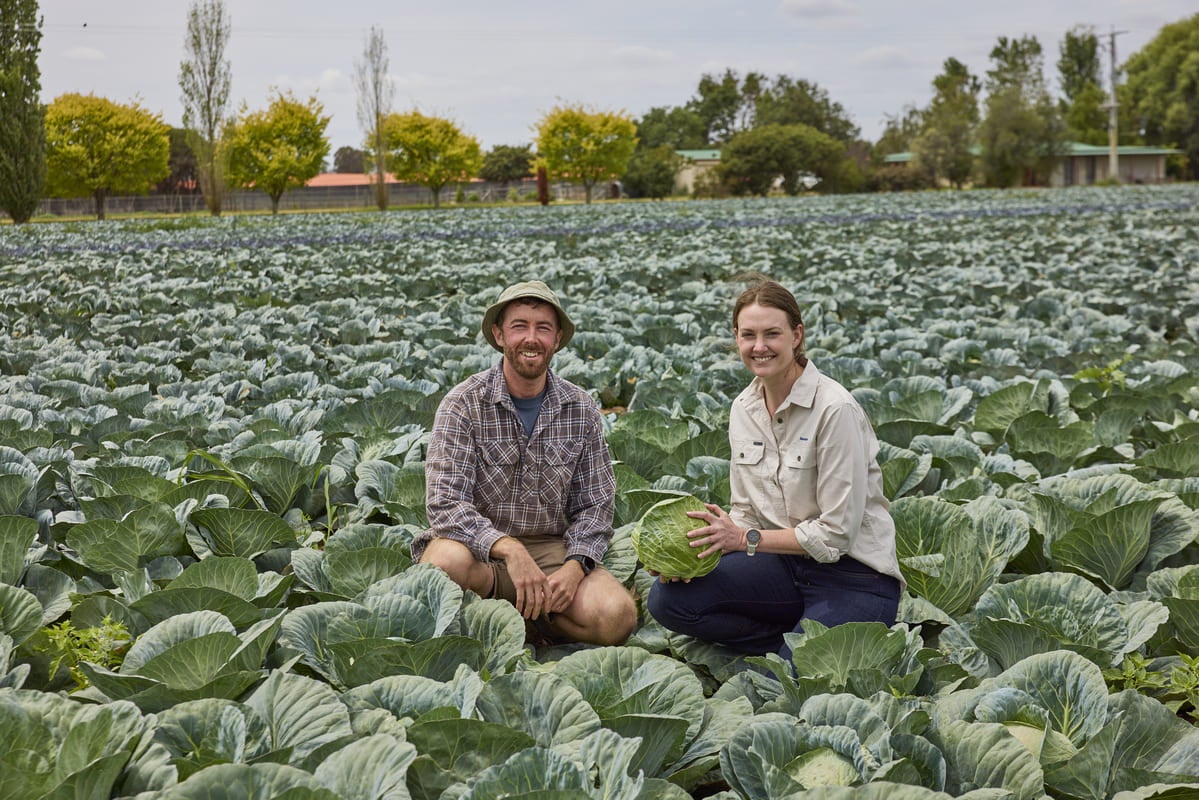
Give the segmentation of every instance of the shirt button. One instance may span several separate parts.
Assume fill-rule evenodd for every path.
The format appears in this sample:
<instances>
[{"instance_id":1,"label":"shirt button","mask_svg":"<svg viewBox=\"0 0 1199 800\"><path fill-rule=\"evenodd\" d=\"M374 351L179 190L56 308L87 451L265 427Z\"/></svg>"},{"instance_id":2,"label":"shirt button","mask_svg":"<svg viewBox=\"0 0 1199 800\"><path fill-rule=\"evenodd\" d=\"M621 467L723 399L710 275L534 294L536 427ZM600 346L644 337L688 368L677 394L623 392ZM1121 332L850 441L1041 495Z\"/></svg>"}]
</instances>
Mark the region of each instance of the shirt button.
<instances>
[{"instance_id":1,"label":"shirt button","mask_svg":"<svg viewBox=\"0 0 1199 800\"><path fill-rule=\"evenodd\" d=\"M801 455L797 455L797 461L802 461L802 457Z\"/></svg>"},{"instance_id":2,"label":"shirt button","mask_svg":"<svg viewBox=\"0 0 1199 800\"><path fill-rule=\"evenodd\" d=\"M783 419L781 416L775 419L777 424L781 424L783 423Z\"/></svg>"},{"instance_id":3,"label":"shirt button","mask_svg":"<svg viewBox=\"0 0 1199 800\"><path fill-rule=\"evenodd\" d=\"M744 458L745 456L744 452L740 452L738 457L740 458Z\"/></svg>"}]
</instances>

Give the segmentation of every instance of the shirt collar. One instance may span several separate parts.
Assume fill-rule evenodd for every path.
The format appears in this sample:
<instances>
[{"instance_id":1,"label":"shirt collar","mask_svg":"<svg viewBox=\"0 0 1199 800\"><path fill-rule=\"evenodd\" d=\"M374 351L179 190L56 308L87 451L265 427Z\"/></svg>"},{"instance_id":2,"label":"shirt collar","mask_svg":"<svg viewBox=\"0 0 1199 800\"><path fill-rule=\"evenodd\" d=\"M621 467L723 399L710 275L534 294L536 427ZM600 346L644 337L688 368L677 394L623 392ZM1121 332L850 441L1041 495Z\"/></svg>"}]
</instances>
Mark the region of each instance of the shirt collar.
<instances>
[{"instance_id":1,"label":"shirt collar","mask_svg":"<svg viewBox=\"0 0 1199 800\"><path fill-rule=\"evenodd\" d=\"M501 360L489 370L486 376L486 397L488 402L505 406L515 411L503 372L503 363ZM551 370L547 370L547 383L543 402L543 406L560 407L566 404L567 396L562 390L562 380Z\"/></svg>"},{"instance_id":2,"label":"shirt collar","mask_svg":"<svg viewBox=\"0 0 1199 800\"><path fill-rule=\"evenodd\" d=\"M816 392L822 375L810 358L801 375L794 383L791 390L780 406L779 411L790 405L794 405L805 408L811 408L814 404ZM760 378L756 377L750 382L747 400L752 404L765 403L764 388Z\"/></svg>"}]
</instances>

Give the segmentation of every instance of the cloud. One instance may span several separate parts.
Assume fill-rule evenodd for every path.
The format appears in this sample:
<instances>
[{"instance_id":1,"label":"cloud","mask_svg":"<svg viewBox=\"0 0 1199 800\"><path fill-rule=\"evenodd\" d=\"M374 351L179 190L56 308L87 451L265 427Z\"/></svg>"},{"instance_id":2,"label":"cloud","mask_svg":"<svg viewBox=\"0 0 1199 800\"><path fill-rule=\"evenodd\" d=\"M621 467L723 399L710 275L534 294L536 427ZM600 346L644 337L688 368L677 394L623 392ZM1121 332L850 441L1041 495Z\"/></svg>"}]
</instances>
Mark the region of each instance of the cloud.
<instances>
[{"instance_id":1,"label":"cloud","mask_svg":"<svg viewBox=\"0 0 1199 800\"><path fill-rule=\"evenodd\" d=\"M329 89L347 87L349 86L349 80L340 70L335 69L327 69L322 72L317 81L318 88L323 89Z\"/></svg>"},{"instance_id":2,"label":"cloud","mask_svg":"<svg viewBox=\"0 0 1199 800\"><path fill-rule=\"evenodd\" d=\"M875 68L884 68L888 69L907 68L920 65L920 62L899 48L891 45L887 45L869 49L861 54L855 61L860 65Z\"/></svg>"},{"instance_id":3,"label":"cloud","mask_svg":"<svg viewBox=\"0 0 1199 800\"><path fill-rule=\"evenodd\" d=\"M636 66L657 66L673 62L675 58L673 53L658 49L637 45L627 45L617 48L613 53L614 58L625 65Z\"/></svg>"},{"instance_id":4,"label":"cloud","mask_svg":"<svg viewBox=\"0 0 1199 800\"><path fill-rule=\"evenodd\" d=\"M849 18L858 16L854 6L845 0L781 0L780 9L784 16L807 20L829 20Z\"/></svg>"},{"instance_id":5,"label":"cloud","mask_svg":"<svg viewBox=\"0 0 1199 800\"><path fill-rule=\"evenodd\" d=\"M101 51L97 49L89 47L74 47L67 50L64 55L67 59L78 61L86 61L93 62L106 60L107 56Z\"/></svg>"}]
</instances>

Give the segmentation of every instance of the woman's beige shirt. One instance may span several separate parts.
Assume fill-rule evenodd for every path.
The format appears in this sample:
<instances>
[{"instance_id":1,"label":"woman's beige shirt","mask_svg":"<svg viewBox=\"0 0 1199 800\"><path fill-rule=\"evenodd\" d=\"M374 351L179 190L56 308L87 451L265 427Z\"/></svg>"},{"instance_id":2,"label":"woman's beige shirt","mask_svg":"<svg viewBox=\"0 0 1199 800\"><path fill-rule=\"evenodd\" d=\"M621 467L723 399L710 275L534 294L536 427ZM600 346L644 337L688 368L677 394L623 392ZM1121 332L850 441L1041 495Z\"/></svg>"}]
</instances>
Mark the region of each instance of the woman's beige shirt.
<instances>
[{"instance_id":1,"label":"woman's beige shirt","mask_svg":"<svg viewBox=\"0 0 1199 800\"><path fill-rule=\"evenodd\" d=\"M894 524L883 489L882 474L877 459L879 444L865 411L842 385L820 373L811 360L774 416L767 413L763 387L757 378L734 400L730 417L732 519L741 526L769 529L792 528L803 551L819 562L834 562L845 554L903 583L896 556Z\"/></svg>"}]
</instances>

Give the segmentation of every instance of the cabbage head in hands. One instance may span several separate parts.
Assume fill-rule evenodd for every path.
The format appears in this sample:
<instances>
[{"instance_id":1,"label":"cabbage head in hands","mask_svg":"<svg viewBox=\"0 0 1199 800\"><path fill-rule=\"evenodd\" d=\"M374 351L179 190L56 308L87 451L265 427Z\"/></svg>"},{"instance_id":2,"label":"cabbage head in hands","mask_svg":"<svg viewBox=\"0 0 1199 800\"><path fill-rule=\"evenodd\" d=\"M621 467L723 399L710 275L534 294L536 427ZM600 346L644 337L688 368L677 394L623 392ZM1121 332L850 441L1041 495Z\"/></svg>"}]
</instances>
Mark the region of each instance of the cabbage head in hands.
<instances>
[{"instance_id":1,"label":"cabbage head in hands","mask_svg":"<svg viewBox=\"0 0 1199 800\"><path fill-rule=\"evenodd\" d=\"M684 495L659 501L647 510L631 534L632 543L639 559L646 569L668 578L690 579L708 574L716 567L721 555L717 552L703 559L696 558L700 549L691 547L687 532L705 526L705 522L687 516L688 511L707 511L704 503L694 496Z\"/></svg>"}]
</instances>

